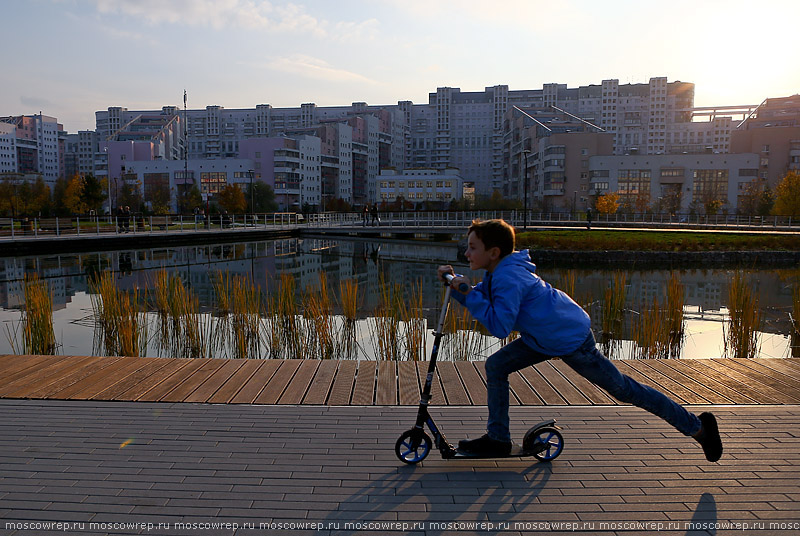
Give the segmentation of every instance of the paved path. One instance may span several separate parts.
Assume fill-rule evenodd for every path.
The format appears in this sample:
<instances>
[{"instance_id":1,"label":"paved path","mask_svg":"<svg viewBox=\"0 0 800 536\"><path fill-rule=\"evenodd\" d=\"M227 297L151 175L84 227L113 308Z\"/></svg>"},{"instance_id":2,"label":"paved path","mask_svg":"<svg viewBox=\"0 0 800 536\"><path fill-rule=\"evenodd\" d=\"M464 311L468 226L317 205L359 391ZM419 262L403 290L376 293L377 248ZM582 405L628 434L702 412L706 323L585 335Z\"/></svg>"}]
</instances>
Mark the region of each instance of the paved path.
<instances>
[{"instance_id":1,"label":"paved path","mask_svg":"<svg viewBox=\"0 0 800 536\"><path fill-rule=\"evenodd\" d=\"M800 405L716 406L726 450L720 463L706 463L698 446L655 417L637 408L615 406L512 407L512 432L519 437L529 425L552 415L564 429L565 451L551 465L517 460L443 461L434 453L419 466L404 466L394 457L394 441L414 421L414 407L361 407L228 405L171 403L28 400L0 400L0 534L431 534L573 534L592 530L595 535L798 534L800 518ZM451 441L479 434L485 425L485 408L449 406L431 410ZM321 530L300 530L302 524L320 523ZM65 526L43 529L45 523L65 522ZM14 530L23 523L31 524L37 530ZM212 529L210 523L239 525Z\"/></svg>"}]
</instances>

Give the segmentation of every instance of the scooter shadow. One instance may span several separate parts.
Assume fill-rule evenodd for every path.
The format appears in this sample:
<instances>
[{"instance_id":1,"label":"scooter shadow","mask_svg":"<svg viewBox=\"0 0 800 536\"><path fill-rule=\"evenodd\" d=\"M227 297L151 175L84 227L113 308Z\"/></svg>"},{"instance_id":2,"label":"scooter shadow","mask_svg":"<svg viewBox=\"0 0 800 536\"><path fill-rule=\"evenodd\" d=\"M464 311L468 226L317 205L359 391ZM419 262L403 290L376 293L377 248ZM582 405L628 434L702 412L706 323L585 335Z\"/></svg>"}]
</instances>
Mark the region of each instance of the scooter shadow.
<instances>
[{"instance_id":1,"label":"scooter shadow","mask_svg":"<svg viewBox=\"0 0 800 536\"><path fill-rule=\"evenodd\" d=\"M409 524L408 530L414 530L413 522L428 526L426 522L477 521L491 520L495 524L511 520L533 503L545 488L554 470L552 464L534 462L520 470L502 469L482 461L465 468L461 461L437 462L433 463L403 466L383 475L373 475L369 483L340 501L338 510L329 514L325 520L357 524L393 520Z\"/></svg>"}]
</instances>

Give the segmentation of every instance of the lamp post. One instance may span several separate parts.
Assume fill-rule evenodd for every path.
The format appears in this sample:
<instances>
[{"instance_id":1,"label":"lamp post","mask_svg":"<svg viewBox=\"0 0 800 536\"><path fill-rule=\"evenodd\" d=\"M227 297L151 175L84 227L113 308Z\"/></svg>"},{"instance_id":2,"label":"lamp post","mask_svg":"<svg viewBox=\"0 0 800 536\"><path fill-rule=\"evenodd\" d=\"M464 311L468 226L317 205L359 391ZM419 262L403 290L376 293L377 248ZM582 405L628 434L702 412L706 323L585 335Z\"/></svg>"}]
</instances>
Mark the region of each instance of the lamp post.
<instances>
[{"instance_id":1,"label":"lamp post","mask_svg":"<svg viewBox=\"0 0 800 536\"><path fill-rule=\"evenodd\" d=\"M528 206L528 156L531 151L526 149L522 151L524 158L525 165L524 170L523 189L524 187L524 207L523 228L527 230Z\"/></svg>"},{"instance_id":2,"label":"lamp post","mask_svg":"<svg viewBox=\"0 0 800 536\"><path fill-rule=\"evenodd\" d=\"M253 213L254 211L254 193L253 188L254 170L250 169L252 170L248 170L249 177L250 181L250 212Z\"/></svg>"}]
</instances>

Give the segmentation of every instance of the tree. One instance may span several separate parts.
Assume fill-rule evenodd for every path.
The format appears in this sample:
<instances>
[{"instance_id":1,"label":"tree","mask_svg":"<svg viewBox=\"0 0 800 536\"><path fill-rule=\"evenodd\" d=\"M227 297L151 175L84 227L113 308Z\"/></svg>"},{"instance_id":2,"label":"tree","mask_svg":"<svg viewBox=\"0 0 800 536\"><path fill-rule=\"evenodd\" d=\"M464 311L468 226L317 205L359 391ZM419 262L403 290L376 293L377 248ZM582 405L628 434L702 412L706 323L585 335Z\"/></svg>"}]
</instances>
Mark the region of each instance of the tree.
<instances>
[{"instance_id":1,"label":"tree","mask_svg":"<svg viewBox=\"0 0 800 536\"><path fill-rule=\"evenodd\" d=\"M772 211L773 215L779 215L796 217L800 216L800 172L796 171L790 171L777 186L775 192L775 202Z\"/></svg>"},{"instance_id":2,"label":"tree","mask_svg":"<svg viewBox=\"0 0 800 536\"><path fill-rule=\"evenodd\" d=\"M222 189L218 194L217 200L220 207L230 213L242 213L246 211L247 207L247 202L245 198L244 193L237 183L232 185L229 185Z\"/></svg>"},{"instance_id":3,"label":"tree","mask_svg":"<svg viewBox=\"0 0 800 536\"><path fill-rule=\"evenodd\" d=\"M168 186L161 184L155 187L152 187L149 193L149 201L151 209L154 214L161 215L170 213L170 194Z\"/></svg>"},{"instance_id":4,"label":"tree","mask_svg":"<svg viewBox=\"0 0 800 536\"><path fill-rule=\"evenodd\" d=\"M611 214L616 213L619 208L619 194L612 192L601 195L596 199L595 207L599 214Z\"/></svg>"},{"instance_id":5,"label":"tree","mask_svg":"<svg viewBox=\"0 0 800 536\"><path fill-rule=\"evenodd\" d=\"M278 205L275 198L275 194L273 188L268 184L260 180L253 183L253 212L258 213L274 212L278 210Z\"/></svg>"},{"instance_id":6,"label":"tree","mask_svg":"<svg viewBox=\"0 0 800 536\"><path fill-rule=\"evenodd\" d=\"M82 177L76 174L70 179L68 181L63 193L62 204L68 214L85 214L88 210L82 195L83 185L83 181Z\"/></svg>"},{"instance_id":7,"label":"tree","mask_svg":"<svg viewBox=\"0 0 800 536\"><path fill-rule=\"evenodd\" d=\"M738 196L737 207L737 212L742 215L749 216L757 215L758 208L762 194L763 184L759 179L754 179L746 184L742 190L742 193Z\"/></svg>"},{"instance_id":8,"label":"tree","mask_svg":"<svg viewBox=\"0 0 800 536\"><path fill-rule=\"evenodd\" d=\"M85 206L85 212L93 210L99 213L105 200L106 200L107 179L99 180L93 174L88 174L83 177L81 188L80 196Z\"/></svg>"},{"instance_id":9,"label":"tree","mask_svg":"<svg viewBox=\"0 0 800 536\"><path fill-rule=\"evenodd\" d=\"M117 195L117 200L116 207L121 207L130 206L133 211L141 211L143 203L143 198L139 186L135 184L124 182Z\"/></svg>"}]
</instances>

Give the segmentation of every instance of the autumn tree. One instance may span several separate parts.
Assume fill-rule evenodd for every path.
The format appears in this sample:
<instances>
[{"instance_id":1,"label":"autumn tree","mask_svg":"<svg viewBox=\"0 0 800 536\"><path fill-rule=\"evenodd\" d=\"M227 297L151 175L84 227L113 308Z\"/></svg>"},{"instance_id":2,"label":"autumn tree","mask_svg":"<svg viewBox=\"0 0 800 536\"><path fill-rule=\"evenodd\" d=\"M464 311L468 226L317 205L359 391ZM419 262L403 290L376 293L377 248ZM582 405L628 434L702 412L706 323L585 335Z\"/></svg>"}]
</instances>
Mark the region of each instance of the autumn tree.
<instances>
[{"instance_id":1,"label":"autumn tree","mask_svg":"<svg viewBox=\"0 0 800 536\"><path fill-rule=\"evenodd\" d=\"M775 190L775 202L772 211L773 215L779 215L796 217L800 216L800 172L792 170L788 173L777 186Z\"/></svg>"},{"instance_id":2,"label":"autumn tree","mask_svg":"<svg viewBox=\"0 0 800 536\"><path fill-rule=\"evenodd\" d=\"M611 214L616 213L619 208L619 195L613 191L602 195L598 197L595 203L595 208L599 214Z\"/></svg>"},{"instance_id":3,"label":"autumn tree","mask_svg":"<svg viewBox=\"0 0 800 536\"><path fill-rule=\"evenodd\" d=\"M221 208L233 214L246 212L247 206L247 202L243 191L238 184L233 184L227 186L220 191L217 196L217 202Z\"/></svg>"}]
</instances>

